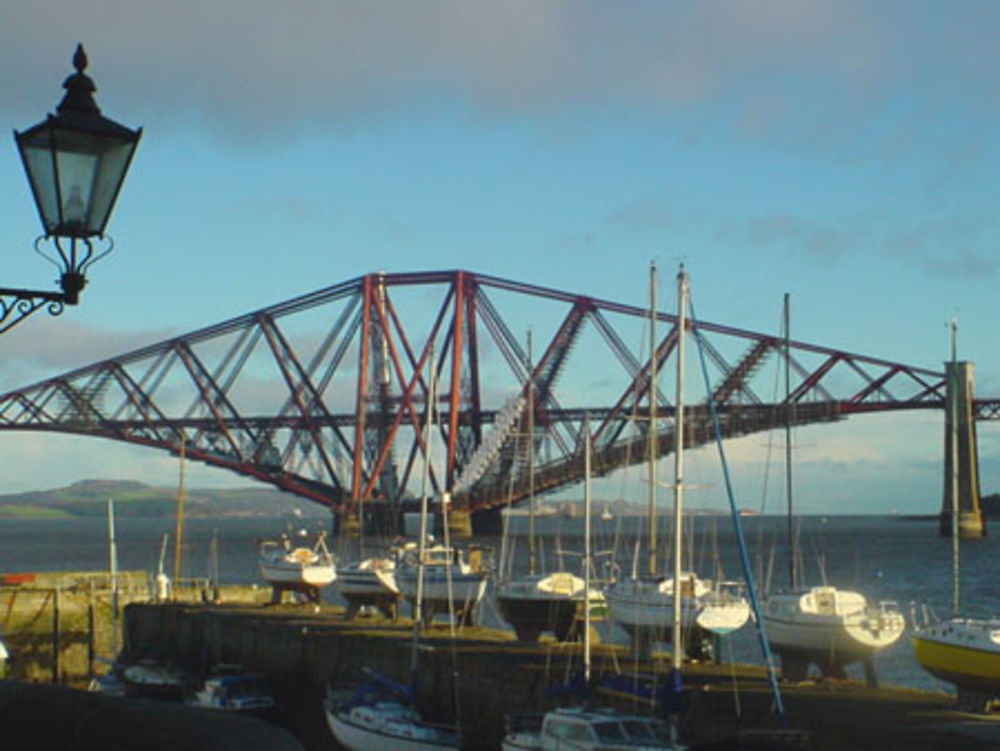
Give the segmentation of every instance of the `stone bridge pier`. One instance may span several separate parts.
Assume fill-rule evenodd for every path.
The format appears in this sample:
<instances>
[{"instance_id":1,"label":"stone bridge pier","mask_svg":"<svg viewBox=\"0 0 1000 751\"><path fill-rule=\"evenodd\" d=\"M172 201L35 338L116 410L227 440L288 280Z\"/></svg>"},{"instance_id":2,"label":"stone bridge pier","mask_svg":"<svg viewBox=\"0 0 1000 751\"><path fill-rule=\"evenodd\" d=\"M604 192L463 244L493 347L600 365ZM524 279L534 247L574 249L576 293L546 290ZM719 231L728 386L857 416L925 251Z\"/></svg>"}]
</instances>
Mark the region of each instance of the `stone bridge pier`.
<instances>
[{"instance_id":1,"label":"stone bridge pier","mask_svg":"<svg viewBox=\"0 0 1000 751\"><path fill-rule=\"evenodd\" d=\"M961 539L974 539L986 536L986 527L980 503L976 424L973 408L973 362L950 362L945 363L947 380L946 406L945 412L943 500L939 526L941 536L951 536L954 504L957 495L958 507L958 531Z\"/></svg>"}]
</instances>

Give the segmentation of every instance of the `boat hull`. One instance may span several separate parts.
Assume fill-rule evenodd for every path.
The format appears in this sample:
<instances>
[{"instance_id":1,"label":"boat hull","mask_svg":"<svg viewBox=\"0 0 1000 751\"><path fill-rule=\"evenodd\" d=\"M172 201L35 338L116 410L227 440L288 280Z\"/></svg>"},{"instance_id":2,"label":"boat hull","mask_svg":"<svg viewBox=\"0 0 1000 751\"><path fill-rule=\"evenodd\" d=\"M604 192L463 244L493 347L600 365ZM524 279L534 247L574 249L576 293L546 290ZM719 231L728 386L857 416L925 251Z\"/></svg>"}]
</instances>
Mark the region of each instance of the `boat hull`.
<instances>
[{"instance_id":1,"label":"boat hull","mask_svg":"<svg viewBox=\"0 0 1000 751\"><path fill-rule=\"evenodd\" d=\"M187 685L187 676L180 670L170 665L165 664L140 662L123 668L122 675L125 696L133 698L144 698L176 702L181 702Z\"/></svg>"},{"instance_id":2,"label":"boat hull","mask_svg":"<svg viewBox=\"0 0 1000 751\"><path fill-rule=\"evenodd\" d=\"M318 566L296 567L286 566L261 562L260 567L261 573L265 580L274 587L293 590L304 589L312 589L326 586L332 583L336 577L333 566Z\"/></svg>"},{"instance_id":3,"label":"boat hull","mask_svg":"<svg viewBox=\"0 0 1000 751\"><path fill-rule=\"evenodd\" d=\"M814 654L826 662L839 663L870 659L876 651L892 645L900 638L906 628L903 615L886 607L870 608L861 594L825 587L799 592L775 595L765 601L762 615L769 643L779 653L786 651L805 655Z\"/></svg>"},{"instance_id":4,"label":"boat hull","mask_svg":"<svg viewBox=\"0 0 1000 751\"><path fill-rule=\"evenodd\" d=\"M594 611L604 611L605 601L603 593L593 588L586 597L584 580L566 572L556 572L548 575L529 575L503 583L497 588L496 597L497 607L502 618L514 628L520 641L536 641L542 632L551 631L560 642L569 640L578 621L582 621L584 602L589 602L591 619L601 619Z\"/></svg>"},{"instance_id":5,"label":"boat hull","mask_svg":"<svg viewBox=\"0 0 1000 751\"><path fill-rule=\"evenodd\" d=\"M672 580L630 580L617 583L604 592L611 618L632 636L641 635L659 641L669 641L671 637L674 598ZM680 612L681 628L687 631L697 628L714 634L725 635L743 626L749 617L749 605L741 598L715 592L699 580L687 587L695 593L682 596Z\"/></svg>"},{"instance_id":6,"label":"boat hull","mask_svg":"<svg viewBox=\"0 0 1000 751\"><path fill-rule=\"evenodd\" d=\"M1000 621L979 621L971 619L954 619L919 629L912 638L913 653L920 665L933 675L962 689L1000 696Z\"/></svg>"},{"instance_id":7,"label":"boat hull","mask_svg":"<svg viewBox=\"0 0 1000 751\"><path fill-rule=\"evenodd\" d=\"M306 594L313 598L318 598L319 589L332 583L337 575L334 559L327 549L321 535L313 549L305 547L292 547L286 537L279 541L273 540L261 540L258 551L258 563L261 574L275 592L286 591L294 591Z\"/></svg>"},{"instance_id":8,"label":"boat hull","mask_svg":"<svg viewBox=\"0 0 1000 751\"><path fill-rule=\"evenodd\" d=\"M381 718L375 715L369 715L373 720L373 724L362 723L353 718L350 711L327 707L325 711L327 724L337 741L344 747L353 751L433 751L439 749L460 749L457 737L449 731L422 723L412 711L404 709L401 705L394 705L391 718ZM371 710L377 714L381 708L376 707Z\"/></svg>"},{"instance_id":9,"label":"boat hull","mask_svg":"<svg viewBox=\"0 0 1000 751\"><path fill-rule=\"evenodd\" d=\"M524 641L537 641L542 632L551 631L559 641L566 641L571 638L578 611L578 602L567 597L552 598L508 596L497 595L497 605L501 617L513 627L519 640Z\"/></svg>"},{"instance_id":10,"label":"boat hull","mask_svg":"<svg viewBox=\"0 0 1000 751\"><path fill-rule=\"evenodd\" d=\"M337 569L336 590L349 604L349 610L355 611L362 606L376 606L385 610L394 610L395 604L402 596L396 581L395 565L390 561L382 559L366 559L365 561Z\"/></svg>"},{"instance_id":11,"label":"boat hull","mask_svg":"<svg viewBox=\"0 0 1000 751\"><path fill-rule=\"evenodd\" d=\"M454 572L449 578L445 571L433 570L425 570L422 591L423 605L430 612L448 609L449 603L453 603L454 609L458 612L470 612L480 602L486 591L487 579L483 574ZM416 572L406 571L399 575L397 579L400 591L412 604L416 599L417 581Z\"/></svg>"}]
</instances>

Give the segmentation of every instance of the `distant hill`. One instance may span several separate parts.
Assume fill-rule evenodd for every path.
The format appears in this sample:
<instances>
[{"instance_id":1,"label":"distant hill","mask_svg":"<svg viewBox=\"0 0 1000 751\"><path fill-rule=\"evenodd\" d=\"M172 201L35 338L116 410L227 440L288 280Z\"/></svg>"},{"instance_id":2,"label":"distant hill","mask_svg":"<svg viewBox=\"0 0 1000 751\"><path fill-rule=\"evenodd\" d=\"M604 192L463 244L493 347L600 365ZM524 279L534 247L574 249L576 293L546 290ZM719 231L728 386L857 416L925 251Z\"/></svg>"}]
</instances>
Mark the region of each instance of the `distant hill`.
<instances>
[{"instance_id":1,"label":"distant hill","mask_svg":"<svg viewBox=\"0 0 1000 751\"><path fill-rule=\"evenodd\" d=\"M121 516L173 516L177 511L177 489L149 486L136 481L83 480L61 488L0 495L0 518L50 518L106 515L108 498L115 500L115 514ZM236 489L210 489L192 488L184 493L184 516L197 517L272 515L292 512L296 507L306 516L324 516L328 513L318 505L288 493L264 486L250 486Z\"/></svg>"}]
</instances>

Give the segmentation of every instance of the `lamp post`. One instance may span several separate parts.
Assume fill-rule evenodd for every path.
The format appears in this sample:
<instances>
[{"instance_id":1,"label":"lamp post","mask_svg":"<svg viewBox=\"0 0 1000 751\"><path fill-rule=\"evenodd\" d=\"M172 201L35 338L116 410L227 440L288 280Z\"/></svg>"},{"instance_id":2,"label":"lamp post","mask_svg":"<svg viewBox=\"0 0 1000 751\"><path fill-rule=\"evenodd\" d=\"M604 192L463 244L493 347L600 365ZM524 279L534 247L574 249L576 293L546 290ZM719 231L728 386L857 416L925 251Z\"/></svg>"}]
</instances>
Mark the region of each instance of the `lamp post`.
<instances>
[{"instance_id":1,"label":"lamp post","mask_svg":"<svg viewBox=\"0 0 1000 751\"><path fill-rule=\"evenodd\" d=\"M66 92L55 114L22 132L13 133L45 232L35 242L36 251L59 268L59 291L0 288L0 334L43 306L53 315L62 314L65 305L76 305L86 282L86 274L90 266L112 250L113 242L103 233L142 132L141 128L133 130L102 116L93 98L94 82L84 73L88 58L79 44L72 59L76 71L62 83ZM55 253L44 253L42 245L48 242L55 248Z\"/></svg>"}]
</instances>

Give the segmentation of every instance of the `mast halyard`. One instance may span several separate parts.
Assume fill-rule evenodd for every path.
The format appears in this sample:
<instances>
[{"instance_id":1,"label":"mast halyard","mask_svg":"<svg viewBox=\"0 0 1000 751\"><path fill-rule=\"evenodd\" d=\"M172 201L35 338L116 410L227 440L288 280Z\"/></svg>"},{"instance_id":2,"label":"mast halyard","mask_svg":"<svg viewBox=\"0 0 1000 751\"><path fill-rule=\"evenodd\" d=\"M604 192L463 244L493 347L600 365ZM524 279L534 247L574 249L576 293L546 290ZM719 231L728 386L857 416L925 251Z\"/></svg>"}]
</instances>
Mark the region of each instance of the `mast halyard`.
<instances>
[{"instance_id":1,"label":"mast halyard","mask_svg":"<svg viewBox=\"0 0 1000 751\"><path fill-rule=\"evenodd\" d=\"M108 537L109 545L109 574L111 589L111 617L112 621L111 642L112 658L116 659L118 655L118 635L119 629L118 625L119 613L118 560L116 542L114 500L109 498L107 504Z\"/></svg>"},{"instance_id":2,"label":"mast halyard","mask_svg":"<svg viewBox=\"0 0 1000 751\"><path fill-rule=\"evenodd\" d=\"M182 433L179 450L179 473L176 509L173 582L173 592L176 599L177 589L180 585L181 562L183 547L182 541L183 531L183 517L184 495L186 435Z\"/></svg>"},{"instance_id":3,"label":"mast halyard","mask_svg":"<svg viewBox=\"0 0 1000 751\"><path fill-rule=\"evenodd\" d=\"M657 544L656 497L656 463L658 443L657 426L657 368L658 352L656 336L656 263L652 262L650 268L650 287L649 291L650 303L650 379L648 392L649 406L648 446L649 484L648 515L648 559L647 572L652 579L656 573Z\"/></svg>"},{"instance_id":4,"label":"mast halyard","mask_svg":"<svg viewBox=\"0 0 1000 751\"><path fill-rule=\"evenodd\" d=\"M431 427L436 400L436 373L433 343L429 348L428 357L430 376L428 391L428 406L424 429L424 470L421 483L421 505L417 563L417 577L414 603L411 654L411 683L415 680L418 664L419 631L423 615L422 610L424 564L426 545L428 506L428 478L430 470Z\"/></svg>"},{"instance_id":5,"label":"mast halyard","mask_svg":"<svg viewBox=\"0 0 1000 751\"><path fill-rule=\"evenodd\" d=\"M590 686L591 671L590 607L591 567L591 488L590 484L591 468L591 443L589 413L584 413L584 436L585 442L584 465L585 474L584 497L584 594L583 602L584 620L583 636L584 658L584 684Z\"/></svg>"},{"instance_id":6,"label":"mast halyard","mask_svg":"<svg viewBox=\"0 0 1000 751\"><path fill-rule=\"evenodd\" d=\"M672 666L674 670L679 670L684 657L684 648L682 640L681 617L682 592L681 581L683 493L683 479L684 467L683 460L685 336L686 331L687 277L682 264L677 276L677 361L674 440L674 528L672 636L673 650Z\"/></svg>"},{"instance_id":7,"label":"mast halyard","mask_svg":"<svg viewBox=\"0 0 1000 751\"><path fill-rule=\"evenodd\" d=\"M532 358L532 335L529 328L527 339L527 357L528 379L527 389L528 411L527 422L528 444L528 473L529 495L529 561L528 571L529 575L534 575L536 567L535 524L534 469L534 368Z\"/></svg>"},{"instance_id":8,"label":"mast halyard","mask_svg":"<svg viewBox=\"0 0 1000 751\"><path fill-rule=\"evenodd\" d=\"M791 396L791 386L790 365L791 361L790 346L790 296L786 292L784 296L783 315L785 370L785 467L787 510L787 529L789 552L789 581L792 591L797 587L797 543L795 529L793 502L792 469L792 424L794 420L792 412L794 408Z\"/></svg>"}]
</instances>

